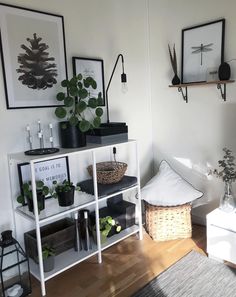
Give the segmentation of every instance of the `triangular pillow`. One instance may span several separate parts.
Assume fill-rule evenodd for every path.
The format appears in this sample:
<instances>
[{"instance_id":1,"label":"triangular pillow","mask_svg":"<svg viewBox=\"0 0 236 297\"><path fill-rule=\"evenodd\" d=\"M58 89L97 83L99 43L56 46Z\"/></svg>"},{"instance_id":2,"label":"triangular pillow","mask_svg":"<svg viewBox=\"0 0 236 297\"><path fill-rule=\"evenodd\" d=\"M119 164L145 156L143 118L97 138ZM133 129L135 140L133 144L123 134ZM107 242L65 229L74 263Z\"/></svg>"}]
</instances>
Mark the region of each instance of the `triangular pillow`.
<instances>
[{"instance_id":1,"label":"triangular pillow","mask_svg":"<svg viewBox=\"0 0 236 297\"><path fill-rule=\"evenodd\" d=\"M170 167L168 163L164 159L160 165L158 173L142 188L141 194L142 198L150 204L154 205L163 206L172 206L181 205L192 201L203 196L203 193L195 189L191 184L186 181Z\"/></svg>"}]
</instances>

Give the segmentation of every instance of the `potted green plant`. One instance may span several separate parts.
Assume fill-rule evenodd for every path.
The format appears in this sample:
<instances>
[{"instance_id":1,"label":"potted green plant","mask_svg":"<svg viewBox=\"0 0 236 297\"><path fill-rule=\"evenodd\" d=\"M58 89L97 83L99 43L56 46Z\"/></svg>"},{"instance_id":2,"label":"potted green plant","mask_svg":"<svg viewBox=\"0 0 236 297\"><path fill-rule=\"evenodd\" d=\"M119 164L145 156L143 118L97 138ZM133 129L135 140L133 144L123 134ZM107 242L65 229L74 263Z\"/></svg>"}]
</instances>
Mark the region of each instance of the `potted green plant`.
<instances>
[{"instance_id":1,"label":"potted green plant","mask_svg":"<svg viewBox=\"0 0 236 297\"><path fill-rule=\"evenodd\" d=\"M53 181L54 188L53 191L52 195L53 197L58 199L59 206L66 207L64 206L69 206L74 204L74 194L75 190L79 192L80 188L78 185L74 186L75 185L71 182L67 180L65 180L61 183L56 182L58 181Z\"/></svg>"},{"instance_id":2,"label":"potted green plant","mask_svg":"<svg viewBox=\"0 0 236 297\"><path fill-rule=\"evenodd\" d=\"M25 205L25 201L27 201L28 208L30 212L34 212L33 197L32 189L32 185L31 181L27 181L29 182L24 183L22 187L22 194L20 194L17 198L17 202L23 205ZM45 208L45 195L46 197L49 193L49 189L45 184L44 186L44 182L39 180L40 181L36 181L36 188L38 207L38 212L39 212Z\"/></svg>"},{"instance_id":3,"label":"potted green plant","mask_svg":"<svg viewBox=\"0 0 236 297\"><path fill-rule=\"evenodd\" d=\"M91 94L91 90L96 89L97 85L96 81L91 77L84 78L81 74L75 76L69 80L66 79L61 82L61 86L66 90L63 92L59 92L56 97L58 101L64 103L64 106L57 107L55 111L55 115L60 119L67 119L59 123L59 128L62 148L74 148L84 146L86 145L86 137L85 132L93 128L98 128L101 123L101 117L103 113L103 109L99 106L102 102L101 92L98 93L98 97L96 98Z\"/></svg>"},{"instance_id":4,"label":"potted green plant","mask_svg":"<svg viewBox=\"0 0 236 297\"><path fill-rule=\"evenodd\" d=\"M99 218L99 222L100 234L101 242L102 244L105 243L109 234L112 229L113 228L114 228L116 233L119 233L121 230L121 226L117 223L116 222L111 216L105 216L107 217ZM96 226L94 226L93 231L93 236L96 243L97 238L96 235Z\"/></svg>"},{"instance_id":5,"label":"potted green plant","mask_svg":"<svg viewBox=\"0 0 236 297\"><path fill-rule=\"evenodd\" d=\"M55 252L54 248L53 248L46 244L42 248L42 252L43 262L44 272L48 272L54 269L55 263Z\"/></svg>"},{"instance_id":6,"label":"potted green plant","mask_svg":"<svg viewBox=\"0 0 236 297\"><path fill-rule=\"evenodd\" d=\"M225 184L225 190L223 196L221 197L220 204L220 208L224 211L229 212L234 210L236 206L236 202L235 197L233 193L232 186L232 182L235 182L236 178L236 166L234 162L235 158L232 154L232 151L226 148L223 148L224 156L223 155L223 160L219 160L218 162L220 169L216 169L210 170L209 174L214 175L217 177L222 179L222 180Z\"/></svg>"}]
</instances>

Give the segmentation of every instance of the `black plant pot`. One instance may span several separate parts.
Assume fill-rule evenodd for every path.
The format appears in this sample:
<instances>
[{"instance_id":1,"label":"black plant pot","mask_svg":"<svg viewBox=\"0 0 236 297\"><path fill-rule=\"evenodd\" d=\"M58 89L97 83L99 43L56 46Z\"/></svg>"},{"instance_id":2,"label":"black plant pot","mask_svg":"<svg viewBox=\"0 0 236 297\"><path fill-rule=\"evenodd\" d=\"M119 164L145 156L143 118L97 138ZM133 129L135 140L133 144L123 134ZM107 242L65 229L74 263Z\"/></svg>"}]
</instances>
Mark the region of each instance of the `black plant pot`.
<instances>
[{"instance_id":1,"label":"black plant pot","mask_svg":"<svg viewBox=\"0 0 236 297\"><path fill-rule=\"evenodd\" d=\"M74 204L74 195L75 187L73 186L70 191L64 192L57 192L58 198L58 200L59 206L63 207L70 206Z\"/></svg>"},{"instance_id":2,"label":"black plant pot","mask_svg":"<svg viewBox=\"0 0 236 297\"><path fill-rule=\"evenodd\" d=\"M53 270L55 266L55 257L53 256L49 256L48 258L43 260L43 262L44 272L48 272Z\"/></svg>"},{"instance_id":3,"label":"black plant pot","mask_svg":"<svg viewBox=\"0 0 236 297\"><path fill-rule=\"evenodd\" d=\"M59 131L61 146L63 148L77 148L81 147L86 146L86 137L85 133L81 132L78 126L71 126L69 122L68 121L64 121L59 123Z\"/></svg>"},{"instance_id":4,"label":"black plant pot","mask_svg":"<svg viewBox=\"0 0 236 297\"><path fill-rule=\"evenodd\" d=\"M176 85L180 84L180 80L177 74L176 73L172 80L172 85Z\"/></svg>"},{"instance_id":5,"label":"black plant pot","mask_svg":"<svg viewBox=\"0 0 236 297\"><path fill-rule=\"evenodd\" d=\"M43 192L37 192L37 196L38 206L39 211L43 210L44 208L45 210L45 196L41 193ZM26 197L28 208L30 212L34 212L33 199L32 199L27 196Z\"/></svg>"},{"instance_id":6,"label":"black plant pot","mask_svg":"<svg viewBox=\"0 0 236 297\"><path fill-rule=\"evenodd\" d=\"M218 75L220 80L229 80L231 75L231 71L230 66L228 63L224 62L219 66L218 73Z\"/></svg>"}]
</instances>

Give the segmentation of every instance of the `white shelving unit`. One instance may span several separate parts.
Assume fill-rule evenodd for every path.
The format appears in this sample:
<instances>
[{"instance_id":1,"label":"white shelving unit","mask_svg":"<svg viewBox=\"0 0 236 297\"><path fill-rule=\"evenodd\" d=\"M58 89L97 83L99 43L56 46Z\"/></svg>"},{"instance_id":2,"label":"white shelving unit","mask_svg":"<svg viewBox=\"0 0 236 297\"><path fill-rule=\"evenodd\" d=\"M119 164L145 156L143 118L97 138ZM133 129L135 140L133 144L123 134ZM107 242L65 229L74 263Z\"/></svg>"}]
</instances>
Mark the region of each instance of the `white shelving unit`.
<instances>
[{"instance_id":1,"label":"white shelving unit","mask_svg":"<svg viewBox=\"0 0 236 297\"><path fill-rule=\"evenodd\" d=\"M12 204L14 209L15 221L17 216L23 217L23 219L35 224L37 240L37 244L39 264L30 259L30 268L31 274L41 282L41 288L42 296L46 296L45 282L51 278L57 275L92 256L97 255L98 259L98 263L102 263L102 251L124 239L134 234L139 233L139 240L143 239L142 228L141 197L140 192L140 174L139 169L138 146L136 140L130 140L126 142L116 143L105 145L93 145L78 149L62 149L57 153L51 155L37 156L27 156L23 153L10 154L8 157L12 192ZM89 154L91 158L93 166L93 179L94 195L90 195L82 192L75 192L75 201L73 205L69 207L60 207L56 199L46 199L45 204L45 210L38 213L35 179L35 171L34 169L35 163L55 159L61 157L76 158L80 158L84 153ZM46 224L57 220L63 217L75 214L78 210L92 206L95 210L97 241L98 245L93 245L92 250L86 251L84 250L77 252L72 249L66 251L55 257L55 266L54 270L46 273L43 270L43 263L41 245L40 227ZM104 150L110 150L110 158L112 155L112 149L115 146L119 152L119 148L123 148L126 151L132 150L132 156L135 157L135 175L137 178L137 183L128 188L119 189L119 191L106 196L99 197L98 194L96 171L97 156ZM100 241L99 222L99 209L105 200L119 194L127 194L131 191L135 191L137 200L136 215L136 224L107 239L106 243L101 245ZM16 197L13 193L14 182L12 180L16 173L16 164L26 162L30 164L33 196L34 208L34 214L28 210L28 206L16 206ZM16 237L23 231L17 229L17 223L16 225ZM106 157L105 162L109 158ZM70 177L73 181L73 176Z\"/></svg>"}]
</instances>

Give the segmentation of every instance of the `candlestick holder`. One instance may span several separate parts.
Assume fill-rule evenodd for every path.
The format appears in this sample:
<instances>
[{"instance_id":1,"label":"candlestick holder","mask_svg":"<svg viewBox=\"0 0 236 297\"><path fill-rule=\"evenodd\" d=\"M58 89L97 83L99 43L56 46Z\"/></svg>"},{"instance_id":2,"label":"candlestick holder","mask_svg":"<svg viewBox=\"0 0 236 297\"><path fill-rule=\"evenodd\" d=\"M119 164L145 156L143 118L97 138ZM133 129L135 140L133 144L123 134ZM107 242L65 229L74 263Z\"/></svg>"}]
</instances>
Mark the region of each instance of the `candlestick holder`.
<instances>
[{"instance_id":1,"label":"candlestick holder","mask_svg":"<svg viewBox=\"0 0 236 297\"><path fill-rule=\"evenodd\" d=\"M59 148L54 148L53 135L53 129L52 124L49 124L50 133L50 137L49 139L51 146L52 147L44 147L44 136L43 131L41 126L41 122L42 121L38 120L38 130L37 135L39 139L39 142L40 148L33 149L32 146L32 138L29 125L27 125L26 129L28 133L28 139L30 147L30 150L24 151L25 155L40 155L53 154L59 151Z\"/></svg>"}]
</instances>

